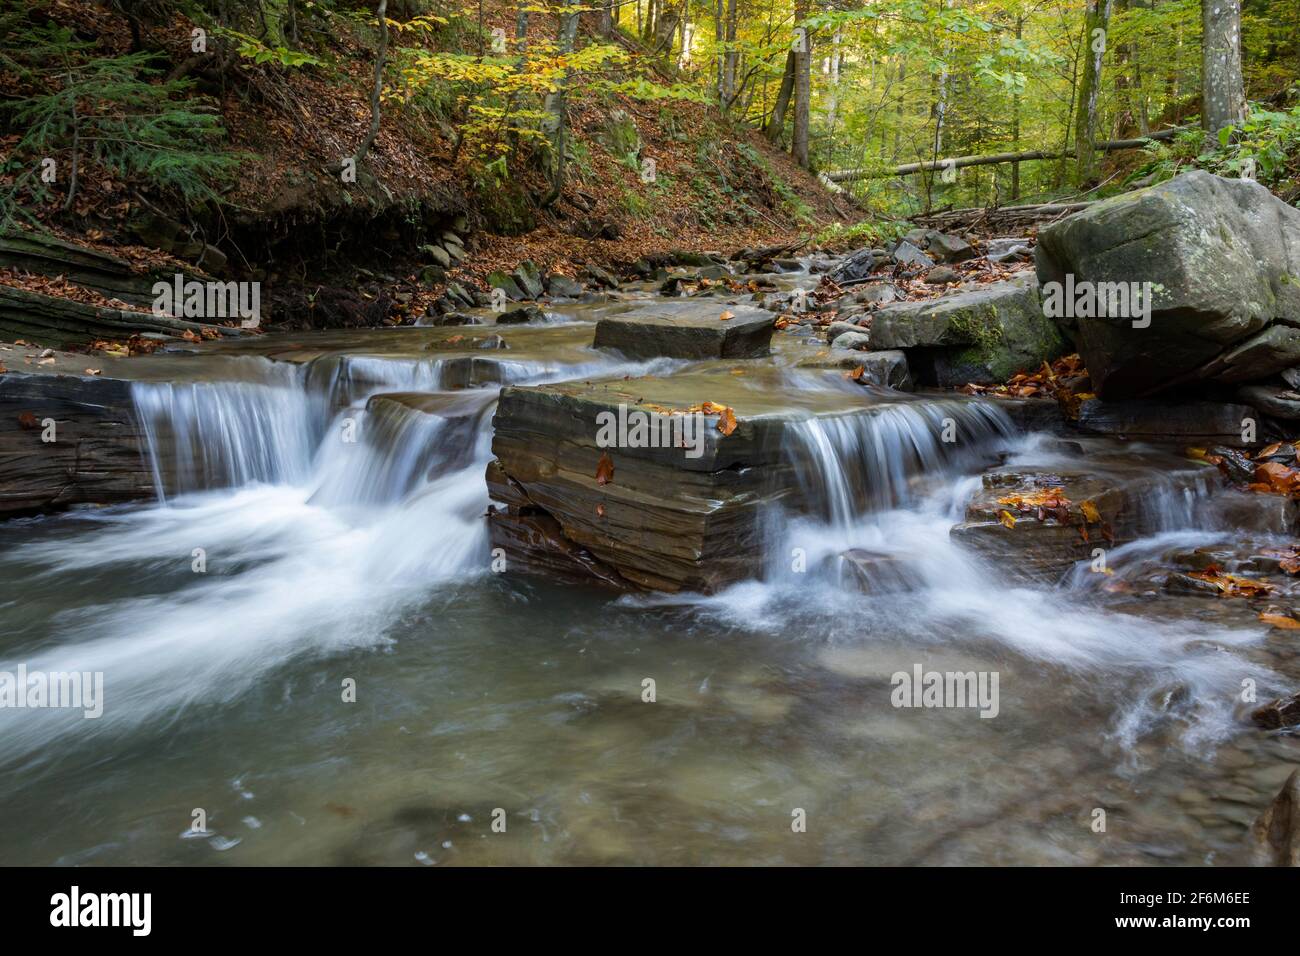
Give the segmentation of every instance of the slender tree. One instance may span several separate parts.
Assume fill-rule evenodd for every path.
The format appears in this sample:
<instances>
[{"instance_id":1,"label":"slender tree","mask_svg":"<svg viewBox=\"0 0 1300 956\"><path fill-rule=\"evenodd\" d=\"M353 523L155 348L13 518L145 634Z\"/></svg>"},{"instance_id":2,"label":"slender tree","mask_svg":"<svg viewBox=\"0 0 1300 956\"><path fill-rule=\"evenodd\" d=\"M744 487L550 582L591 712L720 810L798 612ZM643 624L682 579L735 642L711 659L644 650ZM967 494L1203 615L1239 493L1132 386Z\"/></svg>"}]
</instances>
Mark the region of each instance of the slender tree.
<instances>
[{"instance_id":1,"label":"slender tree","mask_svg":"<svg viewBox=\"0 0 1300 956\"><path fill-rule=\"evenodd\" d=\"M795 25L799 31L795 41L794 124L792 138L792 156L799 165L805 168L809 168L809 129L811 86L810 68L812 51L812 38L804 23L808 13L807 0L795 0Z\"/></svg>"},{"instance_id":2,"label":"slender tree","mask_svg":"<svg viewBox=\"0 0 1300 956\"><path fill-rule=\"evenodd\" d=\"M1085 15L1081 59L1083 68L1078 89L1078 103L1075 116L1076 177L1081 184L1092 181L1096 173L1097 154L1094 149L1097 136L1097 114L1103 64L1107 41L1107 34L1112 8L1112 0L1088 0Z\"/></svg>"},{"instance_id":3,"label":"slender tree","mask_svg":"<svg viewBox=\"0 0 1300 956\"><path fill-rule=\"evenodd\" d=\"M1241 30L1241 0L1202 0L1202 126L1213 135L1224 127L1243 123L1246 111L1240 42Z\"/></svg>"}]
</instances>

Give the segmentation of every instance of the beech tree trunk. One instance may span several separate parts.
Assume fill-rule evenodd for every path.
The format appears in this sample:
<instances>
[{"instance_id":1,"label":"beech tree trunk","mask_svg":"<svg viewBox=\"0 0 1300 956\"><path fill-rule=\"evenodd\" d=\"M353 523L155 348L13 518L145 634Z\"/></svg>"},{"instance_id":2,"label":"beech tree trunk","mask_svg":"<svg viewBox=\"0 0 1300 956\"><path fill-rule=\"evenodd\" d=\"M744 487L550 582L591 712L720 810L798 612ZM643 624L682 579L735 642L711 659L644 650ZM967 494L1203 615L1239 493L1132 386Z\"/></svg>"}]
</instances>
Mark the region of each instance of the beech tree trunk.
<instances>
[{"instance_id":1,"label":"beech tree trunk","mask_svg":"<svg viewBox=\"0 0 1300 956\"><path fill-rule=\"evenodd\" d=\"M785 68L766 133L769 142L776 144L780 141L783 131L787 111L793 90L795 74L795 54L792 48L787 55Z\"/></svg>"},{"instance_id":2,"label":"beech tree trunk","mask_svg":"<svg viewBox=\"0 0 1300 956\"><path fill-rule=\"evenodd\" d=\"M1240 43L1241 0L1202 0L1202 126L1213 135L1225 126L1238 125L1244 121L1246 109Z\"/></svg>"},{"instance_id":3,"label":"beech tree trunk","mask_svg":"<svg viewBox=\"0 0 1300 956\"><path fill-rule=\"evenodd\" d=\"M791 152L794 159L803 168L809 168L809 127L811 84L810 70L812 39L809 31L805 30L796 43L795 56L794 100L794 123ZM795 27L801 27L808 14L807 0L796 0L795 11Z\"/></svg>"},{"instance_id":4,"label":"beech tree trunk","mask_svg":"<svg viewBox=\"0 0 1300 956\"><path fill-rule=\"evenodd\" d=\"M1106 48L1106 35L1112 8L1112 0L1088 0L1086 11L1082 53L1083 69L1078 91L1078 105L1076 111L1075 147L1076 157L1076 177L1081 184L1092 181L1096 173L1096 153L1094 149L1097 133L1097 105L1101 84L1102 65Z\"/></svg>"}]
</instances>

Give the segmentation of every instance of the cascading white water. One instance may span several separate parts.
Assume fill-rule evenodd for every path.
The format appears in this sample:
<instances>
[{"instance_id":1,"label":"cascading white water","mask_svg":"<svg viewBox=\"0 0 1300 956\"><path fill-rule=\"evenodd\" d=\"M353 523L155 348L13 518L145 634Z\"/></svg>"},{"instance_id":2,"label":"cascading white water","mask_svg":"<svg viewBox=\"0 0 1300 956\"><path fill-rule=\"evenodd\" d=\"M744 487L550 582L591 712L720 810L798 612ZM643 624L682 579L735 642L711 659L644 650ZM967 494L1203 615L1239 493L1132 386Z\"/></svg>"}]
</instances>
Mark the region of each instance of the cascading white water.
<instances>
[{"instance_id":1,"label":"cascading white water","mask_svg":"<svg viewBox=\"0 0 1300 956\"><path fill-rule=\"evenodd\" d=\"M992 457L1016 432L1004 412L989 403L951 400L887 403L860 413L815 417L791 425L788 454L809 508L834 524L854 523L864 511L877 512L912 501L911 480L920 477L948 478Z\"/></svg>"}]
</instances>

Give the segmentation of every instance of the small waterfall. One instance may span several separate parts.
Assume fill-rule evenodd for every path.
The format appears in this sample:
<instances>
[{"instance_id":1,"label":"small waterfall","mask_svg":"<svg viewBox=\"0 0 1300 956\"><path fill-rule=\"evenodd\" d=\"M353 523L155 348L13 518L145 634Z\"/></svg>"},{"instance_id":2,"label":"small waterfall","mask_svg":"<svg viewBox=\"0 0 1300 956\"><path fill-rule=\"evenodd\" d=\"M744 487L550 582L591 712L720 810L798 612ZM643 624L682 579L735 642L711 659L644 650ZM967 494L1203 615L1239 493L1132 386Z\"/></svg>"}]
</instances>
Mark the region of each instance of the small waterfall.
<instances>
[{"instance_id":1,"label":"small waterfall","mask_svg":"<svg viewBox=\"0 0 1300 956\"><path fill-rule=\"evenodd\" d=\"M328 506L398 503L420 485L486 457L490 442L486 419L496 393L485 390L470 390L457 396L375 396L354 419L357 441L323 440L316 469L320 484L310 503Z\"/></svg>"},{"instance_id":2,"label":"small waterfall","mask_svg":"<svg viewBox=\"0 0 1300 956\"><path fill-rule=\"evenodd\" d=\"M947 399L884 404L858 413L816 417L791 425L787 451L809 510L837 526L851 525L861 513L883 511L915 500L914 481L949 476L991 458L1017 431L1003 411L990 403Z\"/></svg>"},{"instance_id":3,"label":"small waterfall","mask_svg":"<svg viewBox=\"0 0 1300 956\"><path fill-rule=\"evenodd\" d=\"M157 496L165 501L168 493L181 493L253 483L292 484L307 478L321 426L301 382L301 369L286 365L272 365L270 377L279 381L265 383L238 381L177 384L140 382L132 384L132 395L146 443Z\"/></svg>"}]
</instances>

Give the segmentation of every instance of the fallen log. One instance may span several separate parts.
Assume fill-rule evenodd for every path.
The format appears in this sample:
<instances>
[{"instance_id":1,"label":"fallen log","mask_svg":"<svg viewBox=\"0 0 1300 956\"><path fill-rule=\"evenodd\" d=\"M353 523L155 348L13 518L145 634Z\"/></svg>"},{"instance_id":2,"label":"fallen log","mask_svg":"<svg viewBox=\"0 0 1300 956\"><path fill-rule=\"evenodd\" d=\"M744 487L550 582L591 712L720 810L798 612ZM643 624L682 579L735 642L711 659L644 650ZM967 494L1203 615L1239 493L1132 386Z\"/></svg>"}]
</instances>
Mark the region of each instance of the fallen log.
<instances>
[{"instance_id":1,"label":"fallen log","mask_svg":"<svg viewBox=\"0 0 1300 956\"><path fill-rule=\"evenodd\" d=\"M1030 161L1060 159L1072 154L1059 151L1032 150L1027 151L953 157L909 163L879 170L861 169L829 171L822 174L825 180L835 184L865 179L884 178L913 174L918 172ZM1168 140L1186 127L1180 127L1156 132L1144 137L1130 139L1102 141L1095 144L1095 150L1105 152L1141 148L1152 140Z\"/></svg>"},{"instance_id":2,"label":"fallen log","mask_svg":"<svg viewBox=\"0 0 1300 956\"><path fill-rule=\"evenodd\" d=\"M970 228L981 225L996 225L1003 227L1015 224L1032 224L1069 215L1087 208L1091 205L1090 200L1071 203L1046 203L996 207L971 207L912 216L914 222L937 228Z\"/></svg>"}]
</instances>

